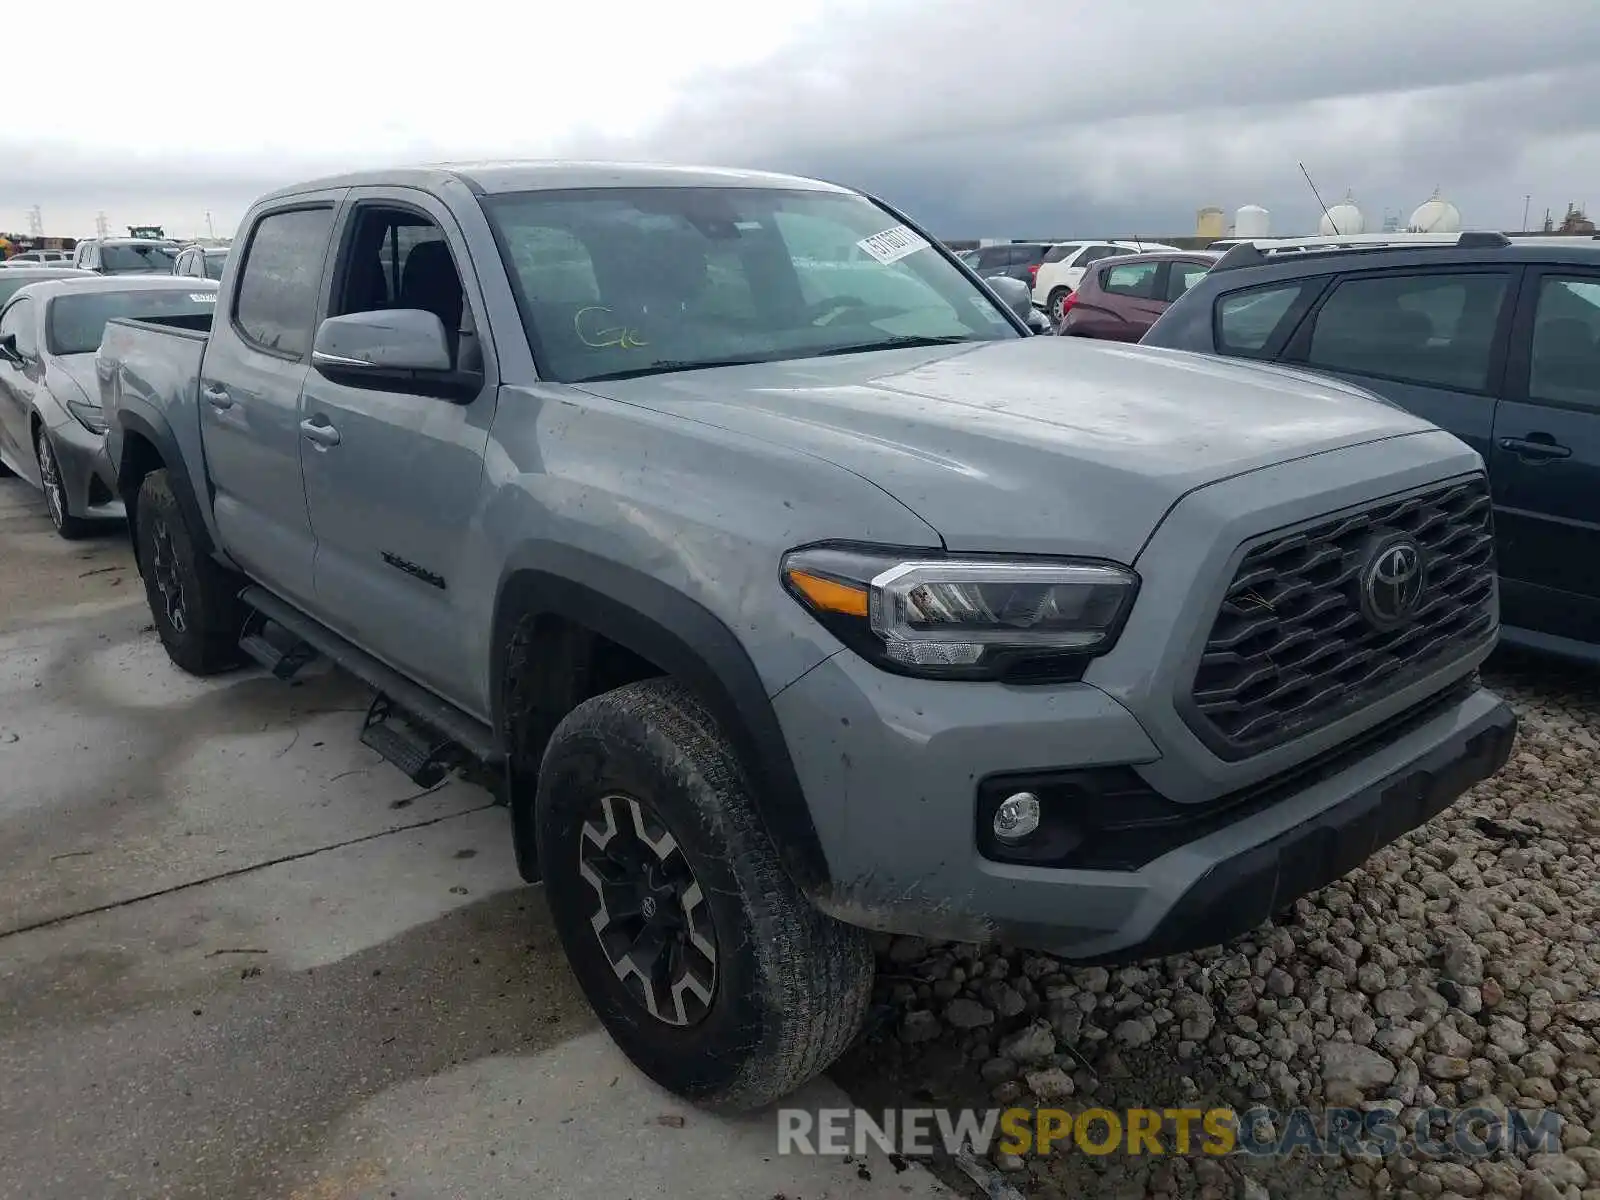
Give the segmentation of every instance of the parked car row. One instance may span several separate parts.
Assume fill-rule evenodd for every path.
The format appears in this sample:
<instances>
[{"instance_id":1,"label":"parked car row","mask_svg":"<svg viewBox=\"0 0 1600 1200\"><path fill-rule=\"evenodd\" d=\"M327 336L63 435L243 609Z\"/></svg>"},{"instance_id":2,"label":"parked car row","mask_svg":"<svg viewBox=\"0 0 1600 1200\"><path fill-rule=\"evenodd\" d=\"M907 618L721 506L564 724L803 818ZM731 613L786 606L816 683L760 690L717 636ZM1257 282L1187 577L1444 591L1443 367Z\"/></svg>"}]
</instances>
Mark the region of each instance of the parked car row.
<instances>
[{"instance_id":1,"label":"parked car row","mask_svg":"<svg viewBox=\"0 0 1600 1200\"><path fill-rule=\"evenodd\" d=\"M1044 312L1055 326L1059 326L1064 316L1067 298L1076 290L1089 267L1104 259L1153 251L1177 251L1176 247L1156 242L1113 240L1108 241L1030 242L1001 243L963 252L961 258L983 278L1010 277L1029 285L1034 306Z\"/></svg>"},{"instance_id":2,"label":"parked car row","mask_svg":"<svg viewBox=\"0 0 1600 1200\"><path fill-rule=\"evenodd\" d=\"M168 239L129 237L84 239L72 250L30 250L0 262L0 266L13 270L42 266L69 267L102 275L125 275L172 274L204 279L218 280L229 252L228 246L187 245Z\"/></svg>"}]
</instances>

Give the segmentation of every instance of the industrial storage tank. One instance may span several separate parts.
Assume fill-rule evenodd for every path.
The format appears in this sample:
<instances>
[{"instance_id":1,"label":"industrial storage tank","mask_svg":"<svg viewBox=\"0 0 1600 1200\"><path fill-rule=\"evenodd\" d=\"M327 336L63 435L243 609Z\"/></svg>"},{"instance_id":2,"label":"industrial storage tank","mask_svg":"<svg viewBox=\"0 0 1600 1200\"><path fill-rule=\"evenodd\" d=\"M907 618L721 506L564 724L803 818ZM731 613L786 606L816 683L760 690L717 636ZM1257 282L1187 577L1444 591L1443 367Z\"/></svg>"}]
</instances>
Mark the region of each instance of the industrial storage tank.
<instances>
[{"instance_id":1,"label":"industrial storage tank","mask_svg":"<svg viewBox=\"0 0 1600 1200\"><path fill-rule=\"evenodd\" d=\"M1461 214L1455 205L1442 198L1440 191L1436 188L1431 198L1413 212L1407 229L1412 232L1435 233L1455 233L1461 230Z\"/></svg>"},{"instance_id":2,"label":"industrial storage tank","mask_svg":"<svg viewBox=\"0 0 1600 1200\"><path fill-rule=\"evenodd\" d=\"M1197 211L1196 236L1200 238L1217 239L1224 237L1226 232L1224 210L1216 206L1206 206Z\"/></svg>"},{"instance_id":3,"label":"industrial storage tank","mask_svg":"<svg viewBox=\"0 0 1600 1200\"><path fill-rule=\"evenodd\" d=\"M1235 216L1234 238L1262 238L1269 236L1269 212L1262 207L1252 204L1248 204L1238 209Z\"/></svg>"},{"instance_id":4,"label":"industrial storage tank","mask_svg":"<svg viewBox=\"0 0 1600 1200\"><path fill-rule=\"evenodd\" d=\"M1319 222L1319 234L1323 236L1352 235L1365 233L1365 217L1351 193L1347 192L1345 199L1326 212Z\"/></svg>"}]
</instances>

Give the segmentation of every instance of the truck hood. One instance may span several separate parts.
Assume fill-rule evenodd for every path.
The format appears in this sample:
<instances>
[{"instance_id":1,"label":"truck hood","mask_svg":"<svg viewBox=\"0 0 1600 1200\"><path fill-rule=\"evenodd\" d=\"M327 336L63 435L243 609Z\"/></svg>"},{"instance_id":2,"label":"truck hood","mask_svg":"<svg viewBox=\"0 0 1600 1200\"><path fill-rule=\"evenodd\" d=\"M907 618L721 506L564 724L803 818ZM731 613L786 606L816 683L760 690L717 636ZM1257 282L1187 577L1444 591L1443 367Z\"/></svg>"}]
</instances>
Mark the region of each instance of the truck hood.
<instances>
[{"instance_id":1,"label":"truck hood","mask_svg":"<svg viewBox=\"0 0 1600 1200\"><path fill-rule=\"evenodd\" d=\"M885 489L934 528L952 550L1079 554L1130 562L1173 503L1194 489L1265 466L1433 428L1430 424L1337 380L1274 367L1188 353L1054 337L718 368L581 385L596 394L782 444L833 462Z\"/></svg>"}]
</instances>

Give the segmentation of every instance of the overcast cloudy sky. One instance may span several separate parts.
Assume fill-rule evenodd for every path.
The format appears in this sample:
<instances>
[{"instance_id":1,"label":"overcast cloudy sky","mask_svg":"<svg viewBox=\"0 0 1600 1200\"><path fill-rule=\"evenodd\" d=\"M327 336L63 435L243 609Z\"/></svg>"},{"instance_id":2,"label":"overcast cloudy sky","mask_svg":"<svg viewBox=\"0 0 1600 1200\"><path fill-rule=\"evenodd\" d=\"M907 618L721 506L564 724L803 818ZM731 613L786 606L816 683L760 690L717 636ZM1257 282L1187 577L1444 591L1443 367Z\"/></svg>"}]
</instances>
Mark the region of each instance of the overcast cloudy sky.
<instances>
[{"instance_id":1,"label":"overcast cloudy sky","mask_svg":"<svg viewBox=\"0 0 1600 1200\"><path fill-rule=\"evenodd\" d=\"M1517 228L1529 193L1533 221L1576 200L1600 206L1600 0L1456 0L1452 3L1135 0L1116 6L1017 0L627 0L513 6L498 0L372 6L344 0L276 0L271 6L150 0L108 26L99 0L53 0L30 20L56 49L37 57L14 42L3 63L9 111L0 125L0 229L26 230L28 207L41 205L48 233L86 235L103 209L112 228L153 221L178 234L229 232L255 194L280 184L356 165L494 157L615 157L762 166L824 176L883 194L947 237L1191 232L1197 206L1264 204L1277 233L1310 231L1318 212L1295 164L1304 159L1330 205L1351 189L1374 221L1389 207L1405 215L1439 184L1473 226ZM83 59L72 50L87 30L97 50Z\"/></svg>"}]
</instances>

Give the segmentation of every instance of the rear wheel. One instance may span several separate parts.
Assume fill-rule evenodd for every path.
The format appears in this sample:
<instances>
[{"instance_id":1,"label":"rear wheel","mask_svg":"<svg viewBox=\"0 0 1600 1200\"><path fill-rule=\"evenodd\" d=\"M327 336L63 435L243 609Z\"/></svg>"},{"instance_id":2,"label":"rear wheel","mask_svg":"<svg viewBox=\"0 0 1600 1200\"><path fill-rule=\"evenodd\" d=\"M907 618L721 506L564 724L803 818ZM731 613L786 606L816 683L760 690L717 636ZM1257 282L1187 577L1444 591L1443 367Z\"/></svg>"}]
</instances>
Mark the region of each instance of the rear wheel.
<instances>
[{"instance_id":1,"label":"rear wheel","mask_svg":"<svg viewBox=\"0 0 1600 1200\"><path fill-rule=\"evenodd\" d=\"M35 435L35 446L41 484L51 522L59 536L68 540L77 540L90 531L90 523L71 514L59 465L46 430L41 425Z\"/></svg>"},{"instance_id":2,"label":"rear wheel","mask_svg":"<svg viewBox=\"0 0 1600 1200\"><path fill-rule=\"evenodd\" d=\"M135 514L135 537L138 561L155 627L173 663L189 673L205 677L237 666L243 657L238 645L246 610L236 597L241 583L206 554L198 551L172 487L167 469L149 473L141 484Z\"/></svg>"},{"instance_id":3,"label":"rear wheel","mask_svg":"<svg viewBox=\"0 0 1600 1200\"><path fill-rule=\"evenodd\" d=\"M556 728L543 758L537 797L537 830L548 903L574 973L610 1036L640 1069L663 1086L695 1102L723 1109L758 1108L784 1096L824 1069L845 1050L859 1027L870 995L873 961L865 933L817 912L786 874L756 813L733 750L706 708L676 680L656 678L624 686L578 705Z\"/></svg>"},{"instance_id":4,"label":"rear wheel","mask_svg":"<svg viewBox=\"0 0 1600 1200\"><path fill-rule=\"evenodd\" d=\"M1047 313L1052 323L1059 328L1066 315L1066 301L1071 292L1069 288L1061 287L1052 290L1047 300Z\"/></svg>"}]
</instances>

